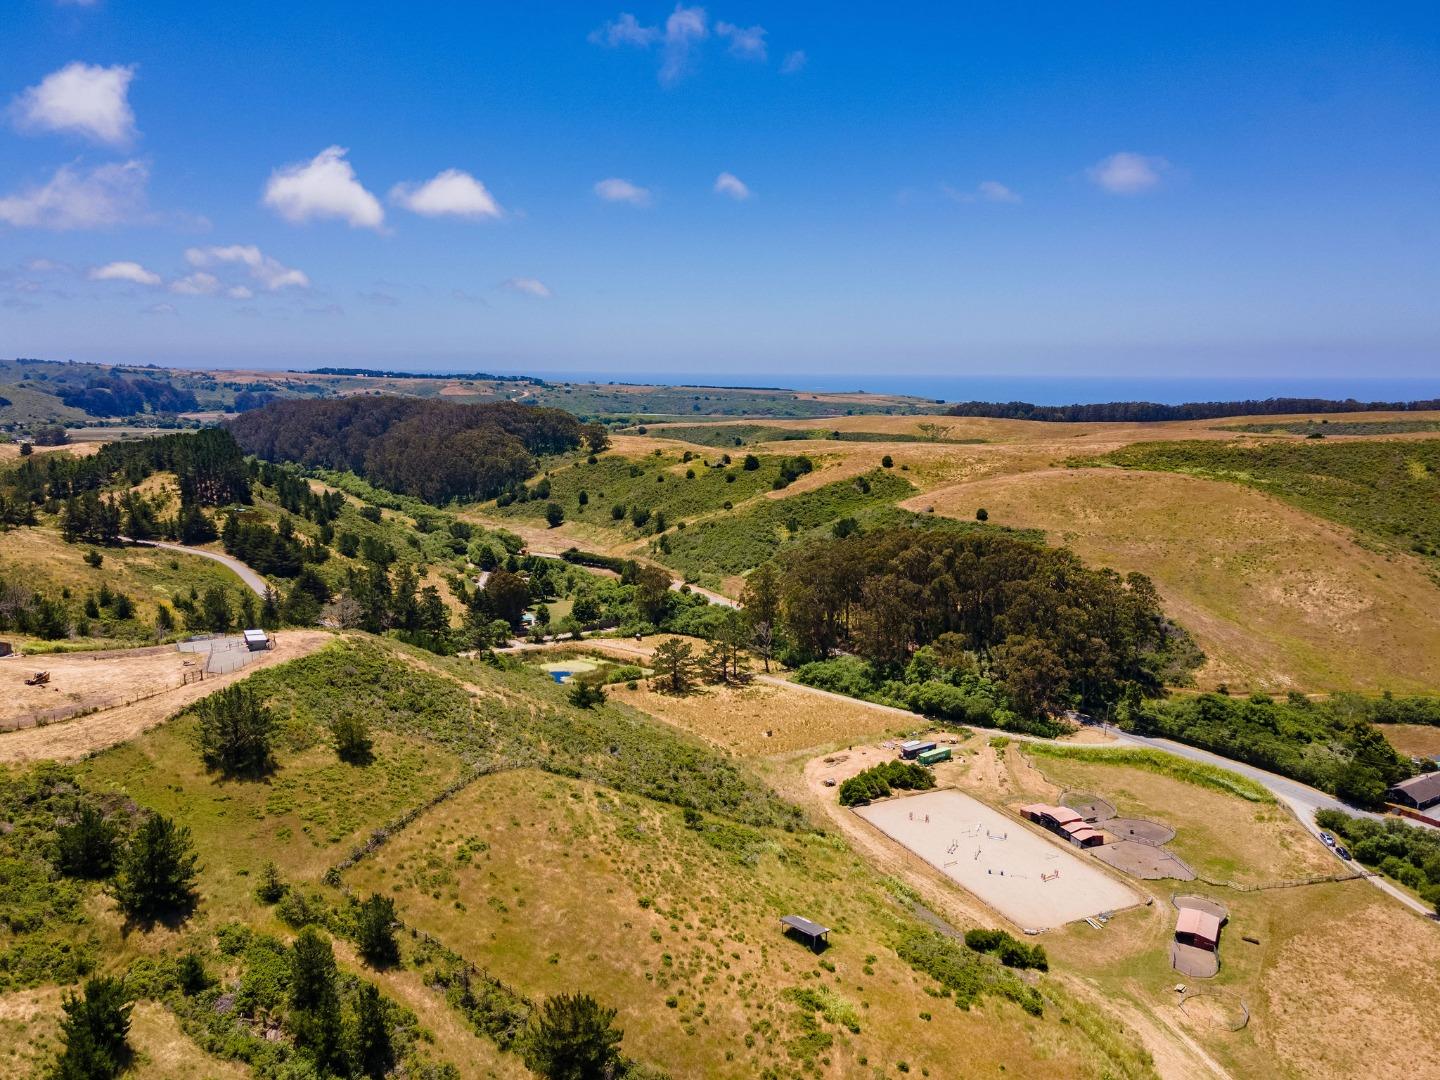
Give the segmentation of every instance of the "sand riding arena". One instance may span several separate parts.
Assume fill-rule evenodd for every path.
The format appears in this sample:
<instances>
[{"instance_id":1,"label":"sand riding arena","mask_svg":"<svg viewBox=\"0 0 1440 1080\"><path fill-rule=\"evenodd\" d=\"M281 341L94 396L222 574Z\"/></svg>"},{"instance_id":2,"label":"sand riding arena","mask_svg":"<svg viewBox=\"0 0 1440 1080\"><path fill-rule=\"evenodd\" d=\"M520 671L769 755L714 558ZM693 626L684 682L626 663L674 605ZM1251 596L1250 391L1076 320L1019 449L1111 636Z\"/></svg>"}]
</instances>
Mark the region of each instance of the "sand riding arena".
<instances>
[{"instance_id":1,"label":"sand riding arena","mask_svg":"<svg viewBox=\"0 0 1440 1080\"><path fill-rule=\"evenodd\" d=\"M921 794L891 799L856 808L856 813L1024 930L1040 931L1133 906L1141 900L1133 891L1075 852L981 802L954 789L940 789Z\"/></svg>"}]
</instances>

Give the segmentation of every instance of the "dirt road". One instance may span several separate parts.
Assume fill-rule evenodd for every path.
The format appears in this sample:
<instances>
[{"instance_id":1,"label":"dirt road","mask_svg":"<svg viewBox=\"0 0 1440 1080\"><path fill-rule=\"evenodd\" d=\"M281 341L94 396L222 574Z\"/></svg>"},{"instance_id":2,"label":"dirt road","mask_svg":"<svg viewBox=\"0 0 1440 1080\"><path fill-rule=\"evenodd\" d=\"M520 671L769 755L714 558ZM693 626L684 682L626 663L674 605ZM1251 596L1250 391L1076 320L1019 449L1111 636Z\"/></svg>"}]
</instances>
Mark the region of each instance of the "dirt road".
<instances>
[{"instance_id":1,"label":"dirt road","mask_svg":"<svg viewBox=\"0 0 1440 1080\"><path fill-rule=\"evenodd\" d=\"M320 630L291 630L276 634L274 648L255 654L255 659L245 668L230 674L216 676L171 690L135 703L104 710L45 726L0 734L0 763L22 763L43 760L73 760L126 741L161 723L189 704L258 670L312 653L334 639L336 635Z\"/></svg>"}]
</instances>

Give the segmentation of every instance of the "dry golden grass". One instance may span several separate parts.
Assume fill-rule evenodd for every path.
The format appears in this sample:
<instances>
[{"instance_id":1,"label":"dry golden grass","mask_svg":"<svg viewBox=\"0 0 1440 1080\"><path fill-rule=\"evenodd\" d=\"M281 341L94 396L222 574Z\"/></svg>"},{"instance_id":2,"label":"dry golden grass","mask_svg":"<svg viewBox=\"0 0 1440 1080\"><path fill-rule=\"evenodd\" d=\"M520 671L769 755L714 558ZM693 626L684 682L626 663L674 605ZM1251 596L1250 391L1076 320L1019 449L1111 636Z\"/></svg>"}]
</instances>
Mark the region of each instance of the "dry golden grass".
<instances>
[{"instance_id":1,"label":"dry golden grass","mask_svg":"<svg viewBox=\"0 0 1440 1080\"><path fill-rule=\"evenodd\" d=\"M909 500L907 506L934 505L937 512L969 520L981 506L997 524L1045 529L1053 542L1066 544L1090 563L1149 574L1161 593L1167 611L1193 634L1210 659L1199 675L1201 686L1317 690L1426 690L1440 683L1440 592L1408 555L1381 555L1359 546L1347 531L1243 486L1173 474L1099 469L1059 469L964 483Z\"/></svg>"},{"instance_id":2,"label":"dry golden grass","mask_svg":"<svg viewBox=\"0 0 1440 1080\"><path fill-rule=\"evenodd\" d=\"M1440 755L1440 726L1395 724L1381 726L1380 729L1392 746L1403 754L1423 757Z\"/></svg>"},{"instance_id":3,"label":"dry golden grass","mask_svg":"<svg viewBox=\"0 0 1440 1080\"><path fill-rule=\"evenodd\" d=\"M862 705L827 699L795 689L770 683L753 682L744 687L708 687L682 697L655 692L642 682L633 692L622 685L610 687L611 697L747 758L789 753L804 749L843 745L875 738L896 725L889 717Z\"/></svg>"},{"instance_id":4,"label":"dry golden grass","mask_svg":"<svg viewBox=\"0 0 1440 1080\"><path fill-rule=\"evenodd\" d=\"M968 1068L1013 1076L1073 1077L1100 1074L1096 1053L1075 1028L1052 1017L1032 1021L1013 1006L989 1002L966 1012L924 994L925 982L889 949L896 909L843 844L780 833L760 837L752 859L742 859L682 825L680 811L561 778L527 771L484 778L426 817L346 875L353 888L392 892L405 918L533 996L583 989L618 1009L627 1052L679 1076L752 1077L771 1067L787 1076L802 1065L790 1053L799 1032L797 1010L783 995L788 987L828 988L854 1005L861 1031L821 1023L835 1041L823 1053L822 1075L865 1075L862 1058L889 1073L903 1059L915 1075L952 1076L957 1047L963 1047ZM813 954L779 934L777 916L798 909L837 927L822 968Z\"/></svg>"},{"instance_id":5,"label":"dry golden grass","mask_svg":"<svg viewBox=\"0 0 1440 1080\"><path fill-rule=\"evenodd\" d=\"M1440 1078L1440 1027L1434 1020L1435 1003L1440 1000L1440 928L1414 917L1360 882L1312 897L1286 920L1289 933L1277 926L1273 932L1284 937L1269 944L1269 961L1259 979L1257 1000L1260 1010L1254 1036L1261 1054L1297 1076L1362 1077L1403 1075L1421 1080Z\"/></svg>"},{"instance_id":6,"label":"dry golden grass","mask_svg":"<svg viewBox=\"0 0 1440 1080\"><path fill-rule=\"evenodd\" d=\"M177 688L148 699L103 710L44 726L0 733L0 762L23 763L44 760L72 761L130 739L159 724L189 704L261 668L306 655L333 640L333 635L326 631L289 630L277 634L274 648L257 654L248 667ZM56 657L6 662L49 665ZM88 661L102 667L107 661Z\"/></svg>"},{"instance_id":7,"label":"dry golden grass","mask_svg":"<svg viewBox=\"0 0 1440 1080\"><path fill-rule=\"evenodd\" d=\"M1058 790L1096 794L1114 804L1121 816L1158 820L1178 830L1168 847L1202 877L1251 885L1336 872L1344 868L1301 827L1288 810L1278 805L1254 804L1238 798L1144 770L1065 759L1036 758L1031 765ZM1023 754L1023 745L1011 744L1006 756Z\"/></svg>"},{"instance_id":8,"label":"dry golden grass","mask_svg":"<svg viewBox=\"0 0 1440 1080\"><path fill-rule=\"evenodd\" d=\"M242 1063L217 1059L198 1047L184 1032L173 1014L155 1002L141 1001L133 1008L130 1041L136 1053L136 1061L124 1076L135 1080L239 1080L251 1074Z\"/></svg>"},{"instance_id":9,"label":"dry golden grass","mask_svg":"<svg viewBox=\"0 0 1440 1080\"><path fill-rule=\"evenodd\" d=\"M98 548L103 560L100 568L92 567L83 560L91 545L66 543L55 528L26 527L0 532L0 574L35 590L57 595L66 587L77 599L97 591L102 583L129 596L142 623L153 623L158 603L169 604L177 593L188 594L192 587L201 592L214 584L228 589L234 601L245 587L236 575L226 567L211 560L154 548L138 547Z\"/></svg>"},{"instance_id":10,"label":"dry golden grass","mask_svg":"<svg viewBox=\"0 0 1440 1080\"><path fill-rule=\"evenodd\" d=\"M58 1054L62 991L57 987L43 987L35 989L16 991L0 995L0 1075L9 1078L27 1078L35 1075Z\"/></svg>"},{"instance_id":11,"label":"dry golden grass","mask_svg":"<svg viewBox=\"0 0 1440 1080\"><path fill-rule=\"evenodd\" d=\"M10 658L0 664L0 723L41 710L74 705L85 707L108 705L180 686L185 673L203 668L205 657L182 653L171 646L158 653L147 650L122 655L60 654ZM47 670L51 681L43 686L27 686L24 681L37 670Z\"/></svg>"}]
</instances>

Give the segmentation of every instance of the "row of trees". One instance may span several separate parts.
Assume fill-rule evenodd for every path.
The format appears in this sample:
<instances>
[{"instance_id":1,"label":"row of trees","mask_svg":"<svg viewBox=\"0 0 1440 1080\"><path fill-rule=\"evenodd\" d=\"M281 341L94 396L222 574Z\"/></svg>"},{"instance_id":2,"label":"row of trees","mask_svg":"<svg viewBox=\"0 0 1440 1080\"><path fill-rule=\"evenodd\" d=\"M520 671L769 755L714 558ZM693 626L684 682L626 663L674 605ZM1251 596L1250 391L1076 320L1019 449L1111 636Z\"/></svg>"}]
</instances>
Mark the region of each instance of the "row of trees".
<instances>
[{"instance_id":1,"label":"row of trees","mask_svg":"<svg viewBox=\"0 0 1440 1080\"><path fill-rule=\"evenodd\" d=\"M1059 422L1141 422L1212 419L1248 415L1265 415L1333 413L1377 411L1431 410L1440 408L1440 399L1403 402L1362 402L1351 399L1341 400L1284 397L1255 400L1187 403L1176 405L1134 401L1044 406L1023 402L1000 403L975 401L959 403L947 407L945 414L955 416L1003 418Z\"/></svg>"},{"instance_id":2,"label":"row of trees","mask_svg":"<svg viewBox=\"0 0 1440 1080\"><path fill-rule=\"evenodd\" d=\"M1122 725L1141 734L1165 736L1297 779L1359 806L1379 806L1389 786L1411 775L1414 767L1391 746L1374 723L1378 717L1436 715L1435 699L1367 699L1357 695L1339 695L1319 701L1294 692L1283 700L1259 693L1243 699L1211 694L1127 706L1119 712Z\"/></svg>"}]
</instances>

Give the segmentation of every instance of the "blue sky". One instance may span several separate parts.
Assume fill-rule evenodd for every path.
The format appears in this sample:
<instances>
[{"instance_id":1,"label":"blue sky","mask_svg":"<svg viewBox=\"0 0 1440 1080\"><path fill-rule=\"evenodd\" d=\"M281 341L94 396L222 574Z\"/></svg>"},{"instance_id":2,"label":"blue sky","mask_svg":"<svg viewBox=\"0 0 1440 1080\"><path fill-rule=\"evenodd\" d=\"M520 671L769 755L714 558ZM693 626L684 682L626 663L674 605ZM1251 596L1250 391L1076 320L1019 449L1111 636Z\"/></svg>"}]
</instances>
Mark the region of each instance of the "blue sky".
<instances>
[{"instance_id":1,"label":"blue sky","mask_svg":"<svg viewBox=\"0 0 1440 1080\"><path fill-rule=\"evenodd\" d=\"M7 0L0 64L0 352L61 358L284 367L331 363L437 368L683 373L687 376L897 374L1434 375L1440 352L1440 16L1433 5L1241 4L1182 11L1155 4L912 5L434 4Z\"/></svg>"}]
</instances>

